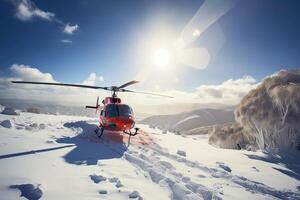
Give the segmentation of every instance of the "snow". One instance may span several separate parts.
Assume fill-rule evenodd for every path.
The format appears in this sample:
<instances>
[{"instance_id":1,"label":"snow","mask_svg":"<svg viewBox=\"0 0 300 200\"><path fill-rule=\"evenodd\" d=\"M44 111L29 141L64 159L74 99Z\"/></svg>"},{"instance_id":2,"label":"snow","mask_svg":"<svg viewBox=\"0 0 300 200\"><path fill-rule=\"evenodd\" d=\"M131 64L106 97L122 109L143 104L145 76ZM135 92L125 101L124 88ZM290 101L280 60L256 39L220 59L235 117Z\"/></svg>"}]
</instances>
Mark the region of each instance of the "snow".
<instances>
[{"instance_id":1,"label":"snow","mask_svg":"<svg viewBox=\"0 0 300 200\"><path fill-rule=\"evenodd\" d=\"M12 127L8 128L0 126L0 180L0 195L8 200L19 199L20 194L29 199L129 199L171 199L175 200L198 199L299 199L299 162L296 156L287 161L280 157L270 157L262 152L250 152L242 150L219 149L209 145L207 137L194 135L185 137L168 132L164 134L159 130L150 128L144 125L138 125L143 132L133 138L129 147L127 143L128 137L109 132L105 133L101 139L95 136L94 131L97 126L97 118L38 114L21 112L18 116L0 114L0 121L10 120ZM177 155L178 150L185 152L185 156Z\"/></svg>"}]
</instances>

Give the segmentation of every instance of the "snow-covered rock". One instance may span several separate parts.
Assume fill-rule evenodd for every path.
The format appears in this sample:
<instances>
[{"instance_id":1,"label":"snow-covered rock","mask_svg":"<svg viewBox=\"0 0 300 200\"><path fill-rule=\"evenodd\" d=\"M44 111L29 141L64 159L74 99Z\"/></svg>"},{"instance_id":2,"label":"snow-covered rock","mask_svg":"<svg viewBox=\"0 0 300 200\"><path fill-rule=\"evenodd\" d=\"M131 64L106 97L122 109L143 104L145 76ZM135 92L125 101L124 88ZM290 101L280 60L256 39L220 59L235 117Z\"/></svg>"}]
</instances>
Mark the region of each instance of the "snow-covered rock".
<instances>
[{"instance_id":1,"label":"snow-covered rock","mask_svg":"<svg viewBox=\"0 0 300 200\"><path fill-rule=\"evenodd\" d=\"M10 107L5 107L1 113L1 114L10 115L19 115L19 114L14 108Z\"/></svg>"},{"instance_id":2,"label":"snow-covered rock","mask_svg":"<svg viewBox=\"0 0 300 200\"><path fill-rule=\"evenodd\" d=\"M0 125L3 127L7 128L11 128L12 126L12 124L10 120L5 120L1 122Z\"/></svg>"},{"instance_id":3,"label":"snow-covered rock","mask_svg":"<svg viewBox=\"0 0 300 200\"><path fill-rule=\"evenodd\" d=\"M107 190L101 190L100 189L99 194L107 194L108 193Z\"/></svg>"}]
</instances>

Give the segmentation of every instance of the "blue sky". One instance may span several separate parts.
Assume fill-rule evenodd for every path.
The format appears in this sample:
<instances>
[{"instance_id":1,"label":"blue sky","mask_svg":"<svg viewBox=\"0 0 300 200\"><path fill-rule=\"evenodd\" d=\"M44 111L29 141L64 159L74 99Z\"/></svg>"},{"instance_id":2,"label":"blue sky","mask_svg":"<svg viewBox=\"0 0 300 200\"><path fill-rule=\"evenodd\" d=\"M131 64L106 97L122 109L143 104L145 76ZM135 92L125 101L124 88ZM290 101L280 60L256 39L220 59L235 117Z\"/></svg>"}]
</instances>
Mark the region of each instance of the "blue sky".
<instances>
[{"instance_id":1,"label":"blue sky","mask_svg":"<svg viewBox=\"0 0 300 200\"><path fill-rule=\"evenodd\" d=\"M91 72L104 77L104 81L96 83L105 85L118 84L136 78L143 66L141 52L148 52L139 44L147 40L152 41L162 32L178 37L187 24L203 4L201 0L189 1L181 0L157 1L135 0L137 1L81 0L67 1L57 0L45 1L5 0L0 2L0 77L10 77L14 75L10 67L14 64L22 64L37 68L42 72L51 74L57 82L83 82ZM201 33L202 34L187 46L207 49L210 55L210 60L206 68L202 69L186 66L178 61L170 62L167 71L156 72L162 79L175 80L173 84L160 83L159 87L164 90L174 89L178 90L191 91L202 85L215 85L220 84L229 79L238 79L248 75L259 81L263 78L281 69L294 68L299 68L300 64L299 54L300 50L300 2L296 0L285 1L281 0L257 0L245 1L241 0L237 2L233 8L228 11ZM20 19L17 14L18 5L23 2L29 2L34 8L49 14L55 14L52 18L48 19L35 15L28 19ZM67 24L79 27L71 34L65 33L64 29ZM143 84L141 89L153 89ZM67 40L73 43L61 42ZM148 79L149 83L153 83Z\"/></svg>"}]
</instances>

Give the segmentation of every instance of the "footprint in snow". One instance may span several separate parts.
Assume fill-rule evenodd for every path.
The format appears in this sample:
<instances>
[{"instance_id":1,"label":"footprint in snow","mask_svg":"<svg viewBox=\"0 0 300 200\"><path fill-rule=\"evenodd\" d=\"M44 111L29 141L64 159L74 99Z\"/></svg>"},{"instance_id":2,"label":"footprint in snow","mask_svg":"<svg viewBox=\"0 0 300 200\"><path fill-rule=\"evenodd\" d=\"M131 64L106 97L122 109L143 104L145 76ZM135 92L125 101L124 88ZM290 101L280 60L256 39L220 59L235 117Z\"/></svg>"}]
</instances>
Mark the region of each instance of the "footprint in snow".
<instances>
[{"instance_id":1,"label":"footprint in snow","mask_svg":"<svg viewBox=\"0 0 300 200\"><path fill-rule=\"evenodd\" d=\"M182 182L186 183L190 181L191 179L188 177L184 176L183 178L182 176Z\"/></svg>"},{"instance_id":2,"label":"footprint in snow","mask_svg":"<svg viewBox=\"0 0 300 200\"><path fill-rule=\"evenodd\" d=\"M43 194L42 190L40 188L41 185L38 185L36 188L34 185L30 184L23 184L19 185L11 185L10 188L13 189L18 189L22 192L21 193L20 197L24 197L29 200L37 200L41 198Z\"/></svg>"},{"instance_id":3,"label":"footprint in snow","mask_svg":"<svg viewBox=\"0 0 300 200\"><path fill-rule=\"evenodd\" d=\"M186 157L186 152L182 150L178 150L177 153L177 154L181 156Z\"/></svg>"},{"instance_id":4,"label":"footprint in snow","mask_svg":"<svg viewBox=\"0 0 300 200\"><path fill-rule=\"evenodd\" d=\"M232 172L231 168L224 163L220 162L216 162L216 165L217 163L219 167L228 172Z\"/></svg>"},{"instance_id":5,"label":"footprint in snow","mask_svg":"<svg viewBox=\"0 0 300 200\"><path fill-rule=\"evenodd\" d=\"M259 172L259 168L258 170L254 165L252 168L253 169L258 172Z\"/></svg>"},{"instance_id":6,"label":"footprint in snow","mask_svg":"<svg viewBox=\"0 0 300 200\"><path fill-rule=\"evenodd\" d=\"M201 174L200 174L196 176L200 177L198 178L205 178L207 177Z\"/></svg>"},{"instance_id":7,"label":"footprint in snow","mask_svg":"<svg viewBox=\"0 0 300 200\"><path fill-rule=\"evenodd\" d=\"M118 181L120 179L117 177L111 177L113 178L108 178L109 182L114 183Z\"/></svg>"},{"instance_id":8,"label":"footprint in snow","mask_svg":"<svg viewBox=\"0 0 300 200\"><path fill-rule=\"evenodd\" d=\"M100 189L99 194L107 194L108 193L107 190L101 190Z\"/></svg>"},{"instance_id":9,"label":"footprint in snow","mask_svg":"<svg viewBox=\"0 0 300 200\"><path fill-rule=\"evenodd\" d=\"M106 181L107 178L103 176L99 175L98 175L92 174L94 175L90 175L90 177L94 182L94 183L98 184L99 182Z\"/></svg>"},{"instance_id":10,"label":"footprint in snow","mask_svg":"<svg viewBox=\"0 0 300 200\"><path fill-rule=\"evenodd\" d=\"M132 192L128 195L130 199L131 198L134 199L132 198L136 198L140 197L139 192L138 191L134 191Z\"/></svg>"},{"instance_id":11,"label":"footprint in snow","mask_svg":"<svg viewBox=\"0 0 300 200\"><path fill-rule=\"evenodd\" d=\"M174 166L170 163L166 161L159 161L159 163L163 166L168 169L175 169L175 167L172 167Z\"/></svg>"}]
</instances>

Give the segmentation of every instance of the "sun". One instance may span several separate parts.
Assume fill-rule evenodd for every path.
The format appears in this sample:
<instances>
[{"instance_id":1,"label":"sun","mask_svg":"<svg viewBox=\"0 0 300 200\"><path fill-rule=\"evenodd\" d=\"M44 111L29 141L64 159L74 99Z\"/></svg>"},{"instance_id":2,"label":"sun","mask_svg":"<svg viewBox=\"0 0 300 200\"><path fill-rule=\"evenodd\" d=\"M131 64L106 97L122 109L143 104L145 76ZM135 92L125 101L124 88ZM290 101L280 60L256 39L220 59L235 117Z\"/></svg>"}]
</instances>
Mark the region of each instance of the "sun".
<instances>
[{"instance_id":1,"label":"sun","mask_svg":"<svg viewBox=\"0 0 300 200\"><path fill-rule=\"evenodd\" d=\"M166 66L170 63L171 53L168 49L162 48L157 49L154 53L154 56L153 61L156 66L160 66L162 67Z\"/></svg>"}]
</instances>

